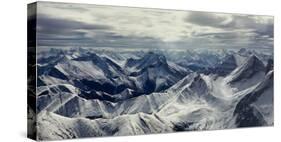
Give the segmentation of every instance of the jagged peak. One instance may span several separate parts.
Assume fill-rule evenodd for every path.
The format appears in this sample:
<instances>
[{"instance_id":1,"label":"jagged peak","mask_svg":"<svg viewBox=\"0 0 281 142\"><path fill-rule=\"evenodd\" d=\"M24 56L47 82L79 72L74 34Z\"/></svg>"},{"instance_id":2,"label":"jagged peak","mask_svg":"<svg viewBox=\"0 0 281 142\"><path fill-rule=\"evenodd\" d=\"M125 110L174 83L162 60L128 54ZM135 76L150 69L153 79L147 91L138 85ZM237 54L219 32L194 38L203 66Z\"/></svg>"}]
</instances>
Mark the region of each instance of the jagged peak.
<instances>
[{"instance_id":1,"label":"jagged peak","mask_svg":"<svg viewBox=\"0 0 281 142\"><path fill-rule=\"evenodd\" d=\"M190 73L190 74L186 76L171 87L170 90L174 91L178 91L186 86L191 85L189 84L193 81L193 77L194 78L199 74L195 72L192 73Z\"/></svg>"},{"instance_id":2,"label":"jagged peak","mask_svg":"<svg viewBox=\"0 0 281 142\"><path fill-rule=\"evenodd\" d=\"M190 85L190 88L193 89L200 89L197 91L204 91L207 87L207 85L205 81L200 74L197 74L193 79L193 80Z\"/></svg>"},{"instance_id":3,"label":"jagged peak","mask_svg":"<svg viewBox=\"0 0 281 142\"><path fill-rule=\"evenodd\" d=\"M263 70L265 66L264 65L262 61L256 56L255 55L251 55L248 59L244 65L244 67L248 68L252 67L256 67L254 68L253 69Z\"/></svg>"},{"instance_id":4,"label":"jagged peak","mask_svg":"<svg viewBox=\"0 0 281 142\"><path fill-rule=\"evenodd\" d=\"M251 55L245 62L245 63L240 66L231 73L228 77L229 82L235 82L241 80L243 78L249 78L255 74L259 72L265 72L265 67L261 60L256 57L255 55Z\"/></svg>"},{"instance_id":5,"label":"jagged peak","mask_svg":"<svg viewBox=\"0 0 281 142\"><path fill-rule=\"evenodd\" d=\"M254 51L252 50L247 49L245 48L241 48L237 53L240 55L245 56L254 55Z\"/></svg>"},{"instance_id":6,"label":"jagged peak","mask_svg":"<svg viewBox=\"0 0 281 142\"><path fill-rule=\"evenodd\" d=\"M166 57L163 55L152 52L149 52L142 58L148 60L151 62L151 61L155 61L164 63L168 62L166 61Z\"/></svg>"},{"instance_id":7,"label":"jagged peak","mask_svg":"<svg viewBox=\"0 0 281 142\"><path fill-rule=\"evenodd\" d=\"M129 58L127 61L125 66L128 67L134 67L134 66L138 69L143 69L150 66L160 65L164 65L168 66L168 64L165 56L160 54L156 53L149 51L151 52L146 53L142 58L138 59Z\"/></svg>"},{"instance_id":8,"label":"jagged peak","mask_svg":"<svg viewBox=\"0 0 281 142\"><path fill-rule=\"evenodd\" d=\"M188 75L181 80L170 88L170 90L175 91L180 91L178 92L185 90L186 88L190 88L192 90L203 93L203 91L205 91L207 87L207 85L205 81L200 74L199 74L195 72L193 73L192 73Z\"/></svg>"}]
</instances>

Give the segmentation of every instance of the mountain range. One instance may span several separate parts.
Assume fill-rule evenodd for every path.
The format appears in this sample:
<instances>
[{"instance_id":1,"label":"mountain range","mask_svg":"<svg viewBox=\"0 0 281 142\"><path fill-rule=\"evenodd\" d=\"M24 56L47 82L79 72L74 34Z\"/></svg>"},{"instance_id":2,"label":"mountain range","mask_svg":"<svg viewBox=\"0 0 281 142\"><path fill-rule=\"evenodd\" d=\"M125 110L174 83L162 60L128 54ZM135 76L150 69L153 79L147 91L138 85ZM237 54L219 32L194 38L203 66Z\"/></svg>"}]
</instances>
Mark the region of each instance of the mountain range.
<instances>
[{"instance_id":1,"label":"mountain range","mask_svg":"<svg viewBox=\"0 0 281 142\"><path fill-rule=\"evenodd\" d=\"M206 50L202 51L188 50L183 52L169 51L109 51L81 48L64 50L52 48L48 50L43 50L38 53L37 64L37 113L38 135L39 139L57 139L120 135L132 135L181 131L208 130L258 126L273 126L273 55L243 48L237 51L229 50Z\"/></svg>"}]
</instances>

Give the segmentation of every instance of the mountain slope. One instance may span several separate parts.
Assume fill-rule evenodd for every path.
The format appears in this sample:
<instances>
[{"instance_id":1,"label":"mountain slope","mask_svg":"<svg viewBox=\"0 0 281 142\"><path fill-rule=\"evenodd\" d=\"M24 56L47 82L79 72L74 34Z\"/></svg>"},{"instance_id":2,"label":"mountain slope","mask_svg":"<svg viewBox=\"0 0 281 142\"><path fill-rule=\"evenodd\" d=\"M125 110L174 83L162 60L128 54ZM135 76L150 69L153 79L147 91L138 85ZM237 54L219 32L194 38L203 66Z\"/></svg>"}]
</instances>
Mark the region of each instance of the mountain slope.
<instances>
[{"instance_id":1,"label":"mountain slope","mask_svg":"<svg viewBox=\"0 0 281 142\"><path fill-rule=\"evenodd\" d=\"M264 78L265 74L265 67L263 63L254 55L250 57L244 62L245 63L238 67L226 77L227 82L234 87L239 90L243 90L252 86L259 82Z\"/></svg>"},{"instance_id":2,"label":"mountain slope","mask_svg":"<svg viewBox=\"0 0 281 142\"><path fill-rule=\"evenodd\" d=\"M266 75L266 76L264 80L256 86L254 90L249 93L248 93L240 100L235 109L234 114L236 117L237 115L236 124L240 127L258 126L265 125L272 125L273 123L273 70Z\"/></svg>"}]
</instances>

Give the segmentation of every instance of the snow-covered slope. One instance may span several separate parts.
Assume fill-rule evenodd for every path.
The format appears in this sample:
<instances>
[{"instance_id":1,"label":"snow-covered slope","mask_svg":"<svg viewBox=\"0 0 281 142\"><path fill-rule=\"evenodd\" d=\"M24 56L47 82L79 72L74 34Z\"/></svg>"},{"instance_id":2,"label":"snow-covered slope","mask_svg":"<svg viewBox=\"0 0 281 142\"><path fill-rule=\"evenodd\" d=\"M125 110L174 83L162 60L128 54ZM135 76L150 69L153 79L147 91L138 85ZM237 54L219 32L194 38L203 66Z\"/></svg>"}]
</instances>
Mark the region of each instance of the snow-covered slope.
<instances>
[{"instance_id":1,"label":"snow-covered slope","mask_svg":"<svg viewBox=\"0 0 281 142\"><path fill-rule=\"evenodd\" d=\"M232 85L232 86L238 90L243 90L252 86L258 82L262 81L265 75L265 67L263 63L254 55L252 55L241 65L238 67L226 77L227 82Z\"/></svg>"},{"instance_id":2,"label":"snow-covered slope","mask_svg":"<svg viewBox=\"0 0 281 142\"><path fill-rule=\"evenodd\" d=\"M126 70L129 72L129 76L135 80L136 80L136 86L140 89L144 88L145 92L144 93L148 94L154 92L158 92L162 90L164 90L168 88L174 84L187 74L191 72L192 71L190 71L170 62L171 63L168 63L165 57L165 56L151 52L148 52L143 58L137 59L135 59L129 58L125 66Z\"/></svg>"},{"instance_id":3,"label":"snow-covered slope","mask_svg":"<svg viewBox=\"0 0 281 142\"><path fill-rule=\"evenodd\" d=\"M273 125L273 71L270 71L265 77L263 81L258 84L251 92L245 94L243 97L236 106L234 113L234 114L237 118L236 120L236 124L240 127L258 126L267 125Z\"/></svg>"},{"instance_id":4,"label":"snow-covered slope","mask_svg":"<svg viewBox=\"0 0 281 142\"><path fill-rule=\"evenodd\" d=\"M58 55L58 59L51 59L49 63L45 61L38 65L38 71L39 75L38 79L39 85L54 84L63 84L68 83L79 89L82 94L78 94L87 99L100 97L99 98L110 101L116 101L144 94L149 94L153 92L159 92L168 88L190 72L189 70L181 67L173 63L168 63L163 55L153 53L149 53L138 59L129 58L126 62L125 67L121 67L116 63L117 61L105 57L101 57L94 53L88 52L90 53L84 53L83 56L80 55L75 58L68 58L69 54L63 53ZM97 94L107 94L108 98L104 95L97 96ZM129 94L125 94L126 90L131 90ZM103 93L96 93L101 92Z\"/></svg>"},{"instance_id":5,"label":"snow-covered slope","mask_svg":"<svg viewBox=\"0 0 281 142\"><path fill-rule=\"evenodd\" d=\"M51 112L43 112L39 117L38 122L38 126L39 130L38 139L41 140L55 140L75 138L89 137L98 136L117 136L147 134L166 132L172 132L173 130L171 124L158 116L156 114L152 115L141 113L130 115L125 115L112 119L99 119L91 120L84 118L68 118L55 114Z\"/></svg>"}]
</instances>

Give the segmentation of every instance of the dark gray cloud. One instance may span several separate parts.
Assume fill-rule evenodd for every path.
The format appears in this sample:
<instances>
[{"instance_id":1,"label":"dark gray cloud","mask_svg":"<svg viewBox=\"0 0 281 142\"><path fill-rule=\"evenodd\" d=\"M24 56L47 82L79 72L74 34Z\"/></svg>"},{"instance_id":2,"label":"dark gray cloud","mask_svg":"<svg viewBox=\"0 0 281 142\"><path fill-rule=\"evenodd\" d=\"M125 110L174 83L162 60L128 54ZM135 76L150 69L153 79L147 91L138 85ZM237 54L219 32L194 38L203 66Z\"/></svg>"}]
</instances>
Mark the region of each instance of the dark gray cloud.
<instances>
[{"instance_id":1,"label":"dark gray cloud","mask_svg":"<svg viewBox=\"0 0 281 142\"><path fill-rule=\"evenodd\" d=\"M202 12L192 12L176 11L128 8L122 7L117 7L86 5L59 4L51 3L41 3L38 18L38 28L37 36L39 46L67 46L118 47L141 48L189 48L202 47L211 48L250 47L263 47L272 48L274 35L273 32L273 17L263 16L254 16L234 14L221 14Z\"/></svg>"},{"instance_id":2,"label":"dark gray cloud","mask_svg":"<svg viewBox=\"0 0 281 142\"><path fill-rule=\"evenodd\" d=\"M258 34L262 36L266 35L272 38L273 36L273 19L266 22L258 22L258 20L254 17L256 16L240 15L235 14L231 15L227 14L222 14L226 16L223 16L212 13L202 12L193 12L189 14L185 20L188 23L192 23L200 26L204 26L218 28L226 31L235 30L251 30Z\"/></svg>"},{"instance_id":3,"label":"dark gray cloud","mask_svg":"<svg viewBox=\"0 0 281 142\"><path fill-rule=\"evenodd\" d=\"M41 40L48 39L58 39L58 40L66 38L69 39L75 39L86 38L85 35L87 31L92 31L109 30L112 28L111 27L103 25L92 24L84 23L82 22L69 19L65 19L52 17L45 15L38 15L37 21L38 33L39 34L38 39L43 39Z\"/></svg>"},{"instance_id":4,"label":"dark gray cloud","mask_svg":"<svg viewBox=\"0 0 281 142\"><path fill-rule=\"evenodd\" d=\"M161 40L149 37L143 37L129 36L129 37L121 35L111 32L112 28L104 25L90 24L85 23L68 19L64 19L52 17L45 15L39 15L38 18L38 44L41 46L85 46L108 47L131 47L156 48L159 44L163 44ZM95 33L93 37L85 36L89 32Z\"/></svg>"},{"instance_id":5,"label":"dark gray cloud","mask_svg":"<svg viewBox=\"0 0 281 142\"><path fill-rule=\"evenodd\" d=\"M222 24L222 22L227 19L224 19L226 18L220 17L212 13L202 12L191 12L185 20L186 20L186 22L195 24L200 26L217 27L221 28L227 26Z\"/></svg>"},{"instance_id":6,"label":"dark gray cloud","mask_svg":"<svg viewBox=\"0 0 281 142\"><path fill-rule=\"evenodd\" d=\"M87 44L84 42L88 42L93 39L92 38L87 36L88 32L96 33L96 34L100 36L104 36L105 32L106 31L110 31L111 27L103 25L93 24L84 23L82 22L69 19L65 19L53 17L51 17L47 15L41 15L43 14L39 15L38 14L37 24L38 30L37 37L39 45L44 46L55 46L57 43L57 46L69 45L73 44L77 45L80 41L81 44Z\"/></svg>"},{"instance_id":7,"label":"dark gray cloud","mask_svg":"<svg viewBox=\"0 0 281 142\"><path fill-rule=\"evenodd\" d=\"M186 22L201 26L214 28L219 29L220 32L216 32L194 33L193 36L196 37L208 39L211 41L224 44L224 46L231 46L235 45L236 46L253 48L256 47L263 47L272 48L273 41L272 40L274 35L273 30L274 29L273 24L273 18L271 17L262 16L269 19L266 21L259 21L258 16L239 15L235 14L231 15L227 14L218 15L213 13L197 12L191 12L185 20Z\"/></svg>"}]
</instances>

